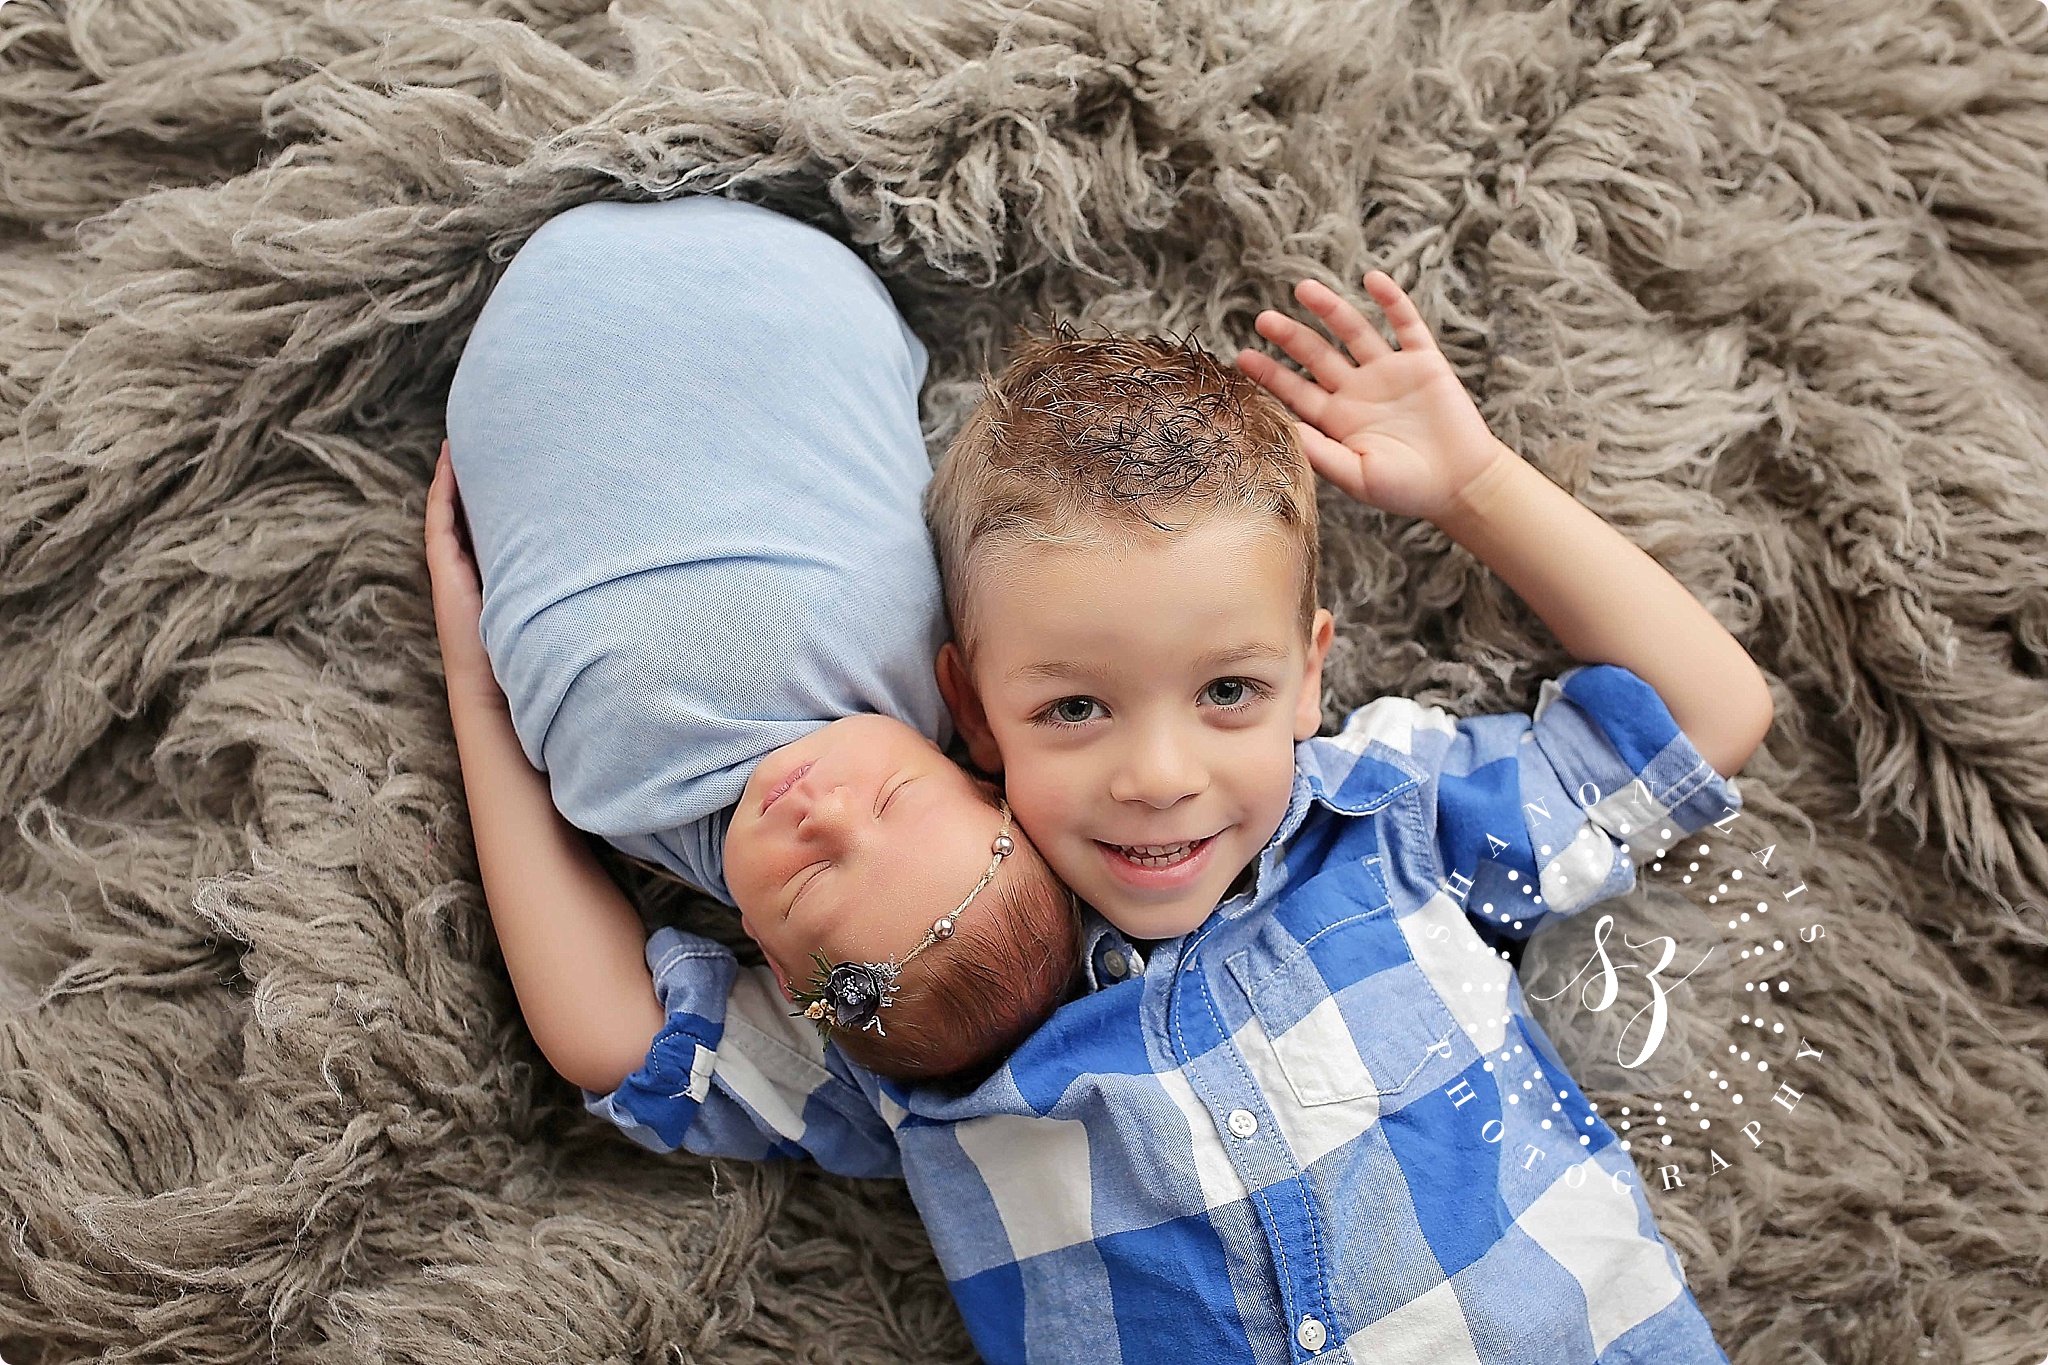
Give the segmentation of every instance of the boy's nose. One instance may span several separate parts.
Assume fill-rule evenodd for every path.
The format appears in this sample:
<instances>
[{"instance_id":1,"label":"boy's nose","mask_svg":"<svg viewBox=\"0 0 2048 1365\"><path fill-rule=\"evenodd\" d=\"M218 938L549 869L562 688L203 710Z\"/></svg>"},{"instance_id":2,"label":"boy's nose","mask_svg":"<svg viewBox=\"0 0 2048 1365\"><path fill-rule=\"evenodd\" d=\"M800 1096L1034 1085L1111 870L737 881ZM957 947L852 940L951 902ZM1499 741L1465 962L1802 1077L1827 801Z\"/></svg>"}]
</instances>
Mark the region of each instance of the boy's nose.
<instances>
[{"instance_id":1,"label":"boy's nose","mask_svg":"<svg viewBox=\"0 0 2048 1365\"><path fill-rule=\"evenodd\" d=\"M1164 810L1206 789L1206 770L1193 746L1169 731L1157 731L1136 737L1111 780L1110 791L1113 800L1146 804Z\"/></svg>"}]
</instances>

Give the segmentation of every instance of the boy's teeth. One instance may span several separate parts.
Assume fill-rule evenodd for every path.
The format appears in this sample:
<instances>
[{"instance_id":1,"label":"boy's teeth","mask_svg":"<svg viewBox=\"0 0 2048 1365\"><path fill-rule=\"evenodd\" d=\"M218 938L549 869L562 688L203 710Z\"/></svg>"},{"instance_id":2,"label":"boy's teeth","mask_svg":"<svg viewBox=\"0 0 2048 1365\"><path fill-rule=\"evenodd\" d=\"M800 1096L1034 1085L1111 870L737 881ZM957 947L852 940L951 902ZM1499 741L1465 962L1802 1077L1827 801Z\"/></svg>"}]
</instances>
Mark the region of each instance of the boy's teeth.
<instances>
[{"instance_id":1,"label":"boy's teeth","mask_svg":"<svg viewBox=\"0 0 2048 1365\"><path fill-rule=\"evenodd\" d=\"M1184 859L1202 841L1198 840L1165 845L1112 845L1129 860L1142 866L1159 867L1172 865Z\"/></svg>"}]
</instances>

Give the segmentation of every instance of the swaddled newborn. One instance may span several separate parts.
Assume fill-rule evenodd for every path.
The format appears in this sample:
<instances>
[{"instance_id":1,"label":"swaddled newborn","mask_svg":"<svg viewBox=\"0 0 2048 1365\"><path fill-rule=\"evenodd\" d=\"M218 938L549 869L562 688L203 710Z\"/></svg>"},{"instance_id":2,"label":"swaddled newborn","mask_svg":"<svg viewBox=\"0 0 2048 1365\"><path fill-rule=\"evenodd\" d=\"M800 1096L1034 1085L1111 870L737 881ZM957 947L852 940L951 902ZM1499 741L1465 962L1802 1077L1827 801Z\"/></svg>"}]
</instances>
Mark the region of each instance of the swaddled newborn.
<instances>
[{"instance_id":1,"label":"swaddled newborn","mask_svg":"<svg viewBox=\"0 0 2048 1365\"><path fill-rule=\"evenodd\" d=\"M485 305L460 361L448 402L449 446L483 581L481 633L521 744L567 821L734 904L793 999L815 964L905 959L894 1003L879 1025L834 1034L853 1059L890 1075L942 1075L1008 1048L1056 1006L1074 969L1072 901L1018 831L1005 867L942 943L927 943L931 929L975 886L1002 816L996 795L939 752L949 730L932 665L947 628L919 499L930 472L916 416L927 355L871 271L826 234L754 205L695 196L650 204L588 203L549 220L520 250Z\"/></svg>"}]
</instances>

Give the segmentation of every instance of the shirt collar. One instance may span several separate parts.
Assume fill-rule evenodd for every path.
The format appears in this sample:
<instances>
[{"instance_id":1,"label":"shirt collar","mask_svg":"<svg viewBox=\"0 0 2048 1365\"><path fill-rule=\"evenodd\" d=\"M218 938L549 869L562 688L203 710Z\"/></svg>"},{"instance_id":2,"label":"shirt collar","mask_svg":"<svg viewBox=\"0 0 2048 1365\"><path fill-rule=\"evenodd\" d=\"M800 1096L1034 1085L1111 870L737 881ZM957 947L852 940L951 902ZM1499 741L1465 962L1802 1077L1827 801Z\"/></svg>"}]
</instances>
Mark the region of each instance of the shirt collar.
<instances>
[{"instance_id":1,"label":"shirt collar","mask_svg":"<svg viewBox=\"0 0 2048 1365\"><path fill-rule=\"evenodd\" d=\"M1287 842L1298 832L1315 804L1345 816L1368 816L1420 784L1421 776L1402 756L1381 746L1378 752L1356 753L1334 738L1312 738L1296 745L1294 781L1286 813L1256 861L1251 892L1224 901L1215 913L1233 919L1267 900L1269 890L1278 890L1272 878ZM1083 907L1083 970L1088 992L1108 988L1143 972L1146 963L1126 937L1091 907Z\"/></svg>"},{"instance_id":2,"label":"shirt collar","mask_svg":"<svg viewBox=\"0 0 2048 1365\"><path fill-rule=\"evenodd\" d=\"M1296 745L1297 790L1306 782L1310 797L1339 813L1356 816L1374 813L1421 783L1423 774L1406 755L1383 743L1369 742L1359 736L1315 737ZM1284 821L1283 832L1292 834Z\"/></svg>"},{"instance_id":3,"label":"shirt collar","mask_svg":"<svg viewBox=\"0 0 2048 1365\"><path fill-rule=\"evenodd\" d=\"M1091 907L1083 907L1082 970L1087 992L1091 993L1120 983L1143 973L1144 959L1120 932Z\"/></svg>"}]
</instances>

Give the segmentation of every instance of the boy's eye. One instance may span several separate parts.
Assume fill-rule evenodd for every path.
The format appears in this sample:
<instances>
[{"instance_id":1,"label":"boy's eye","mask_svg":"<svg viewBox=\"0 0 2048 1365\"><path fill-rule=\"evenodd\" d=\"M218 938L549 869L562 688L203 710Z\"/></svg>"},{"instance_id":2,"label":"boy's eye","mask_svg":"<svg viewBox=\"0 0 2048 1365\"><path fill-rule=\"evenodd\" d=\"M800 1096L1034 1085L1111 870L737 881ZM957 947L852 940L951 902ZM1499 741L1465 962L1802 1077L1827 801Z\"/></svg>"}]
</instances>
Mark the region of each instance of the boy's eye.
<instances>
[{"instance_id":1,"label":"boy's eye","mask_svg":"<svg viewBox=\"0 0 2048 1365\"><path fill-rule=\"evenodd\" d=\"M1070 697L1054 702L1045 714L1054 721L1067 724L1080 724L1092 719L1098 703L1087 697Z\"/></svg>"},{"instance_id":2,"label":"boy's eye","mask_svg":"<svg viewBox=\"0 0 2048 1365\"><path fill-rule=\"evenodd\" d=\"M1212 681L1205 690L1206 699L1213 705L1228 709L1234 709L1246 705L1259 695L1256 685L1245 679L1237 678L1225 678Z\"/></svg>"}]
</instances>

